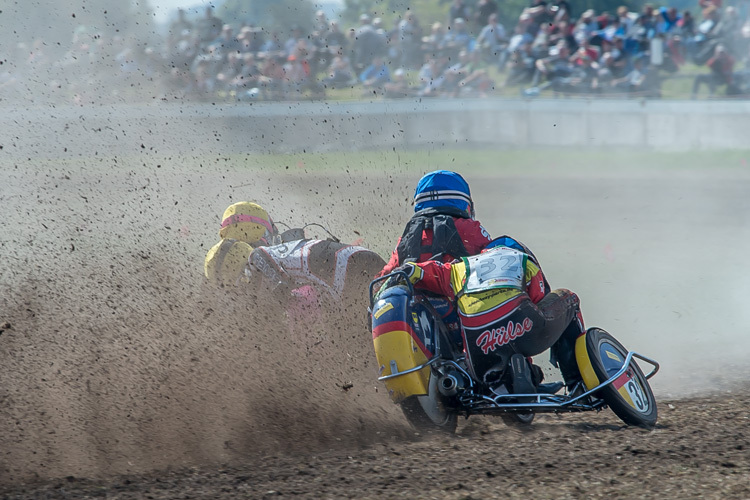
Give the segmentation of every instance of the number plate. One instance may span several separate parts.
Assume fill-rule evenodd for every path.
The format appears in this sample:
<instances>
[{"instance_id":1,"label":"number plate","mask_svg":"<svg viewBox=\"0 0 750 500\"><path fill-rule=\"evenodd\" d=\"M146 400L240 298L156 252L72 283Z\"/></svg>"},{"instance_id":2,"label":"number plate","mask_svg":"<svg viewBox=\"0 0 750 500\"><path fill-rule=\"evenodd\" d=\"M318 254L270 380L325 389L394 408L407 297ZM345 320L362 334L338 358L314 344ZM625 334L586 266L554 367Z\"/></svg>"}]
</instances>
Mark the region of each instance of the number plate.
<instances>
[{"instance_id":1,"label":"number plate","mask_svg":"<svg viewBox=\"0 0 750 500\"><path fill-rule=\"evenodd\" d=\"M649 412L650 408L648 399L638 381L631 375L631 379L625 384L625 388L633 403L635 409L643 413Z\"/></svg>"},{"instance_id":2,"label":"number plate","mask_svg":"<svg viewBox=\"0 0 750 500\"><path fill-rule=\"evenodd\" d=\"M511 288L523 290L526 264L526 254L509 248L499 247L485 253L467 258L467 269L468 275L465 290L470 293L496 288Z\"/></svg>"}]
</instances>

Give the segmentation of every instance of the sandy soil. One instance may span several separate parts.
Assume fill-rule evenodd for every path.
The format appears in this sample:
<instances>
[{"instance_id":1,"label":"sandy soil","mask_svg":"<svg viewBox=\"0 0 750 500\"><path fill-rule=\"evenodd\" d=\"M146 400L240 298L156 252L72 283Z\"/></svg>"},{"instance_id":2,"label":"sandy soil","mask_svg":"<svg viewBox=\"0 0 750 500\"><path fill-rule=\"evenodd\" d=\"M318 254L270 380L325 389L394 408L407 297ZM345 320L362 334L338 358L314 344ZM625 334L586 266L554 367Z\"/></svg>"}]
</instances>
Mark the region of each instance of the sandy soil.
<instances>
[{"instance_id":1,"label":"sandy soil","mask_svg":"<svg viewBox=\"0 0 750 500\"><path fill-rule=\"evenodd\" d=\"M653 381L662 419L653 432L624 428L612 413L539 417L531 432L519 433L497 421L473 418L461 424L457 437L416 435L378 384L369 334L359 326L364 310L352 310L304 332L291 332L272 306L254 296L210 293L200 285L203 256L215 240L220 213L231 202L252 197L272 210L276 219L294 224L322 220L345 241L359 240L384 254L392 245L409 213L411 187L420 174L373 165L372 170L327 178L299 168L280 176L250 158L243 169L226 166L221 159L159 158L150 155L110 156L99 154L77 160L53 161L16 158L2 163L0 186L5 222L0 238L3 259L0 268L0 497L49 497L174 498L351 497L484 498L494 496L553 498L602 496L748 498L750 477L746 344L748 287L725 262L740 262L747 250L748 176L742 172L724 176L703 172L577 177L552 164L546 177L484 173L471 176L480 217L493 234L511 233L533 247L553 285L573 288L582 298L587 322L607 328L628 346L659 359L665 367Z\"/></svg>"},{"instance_id":2,"label":"sandy soil","mask_svg":"<svg viewBox=\"0 0 750 500\"><path fill-rule=\"evenodd\" d=\"M750 437L746 412L750 399L748 393L726 393L712 397L660 402L661 423L651 432L625 427L610 413L539 417L529 432L520 432L488 419L471 418L460 425L457 436L420 436L413 433L402 440L385 439L373 445L337 451L249 458L242 465L187 469L166 473L124 476L97 482L71 476L38 486L12 488L5 493L7 497L155 499L180 498L396 498L476 499L489 498L747 498L750 494Z\"/></svg>"}]
</instances>

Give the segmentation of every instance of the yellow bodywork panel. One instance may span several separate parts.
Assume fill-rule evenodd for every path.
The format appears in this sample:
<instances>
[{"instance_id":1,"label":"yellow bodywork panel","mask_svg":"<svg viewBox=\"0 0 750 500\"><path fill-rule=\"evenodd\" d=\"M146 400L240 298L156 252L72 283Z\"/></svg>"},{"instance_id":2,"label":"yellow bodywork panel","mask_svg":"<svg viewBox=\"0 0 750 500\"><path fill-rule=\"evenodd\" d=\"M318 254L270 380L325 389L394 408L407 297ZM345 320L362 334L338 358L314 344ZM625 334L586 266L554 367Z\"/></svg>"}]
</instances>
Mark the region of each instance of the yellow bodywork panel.
<instances>
[{"instance_id":1,"label":"yellow bodywork panel","mask_svg":"<svg viewBox=\"0 0 750 500\"><path fill-rule=\"evenodd\" d=\"M393 309L394 308L393 304L389 303L387 303L387 304L383 306L376 310L373 316L375 319L379 319L383 314Z\"/></svg>"},{"instance_id":2,"label":"yellow bodywork panel","mask_svg":"<svg viewBox=\"0 0 750 500\"><path fill-rule=\"evenodd\" d=\"M395 330L380 335L374 338L374 347L377 360L380 367L379 376L384 376L392 374L392 363L395 362L395 372L402 372L426 363L428 359L414 341L408 332L401 330ZM391 397L394 402L399 402L412 395L424 395L428 393L428 386L430 374L430 367L426 367L421 370L384 381Z\"/></svg>"}]
</instances>

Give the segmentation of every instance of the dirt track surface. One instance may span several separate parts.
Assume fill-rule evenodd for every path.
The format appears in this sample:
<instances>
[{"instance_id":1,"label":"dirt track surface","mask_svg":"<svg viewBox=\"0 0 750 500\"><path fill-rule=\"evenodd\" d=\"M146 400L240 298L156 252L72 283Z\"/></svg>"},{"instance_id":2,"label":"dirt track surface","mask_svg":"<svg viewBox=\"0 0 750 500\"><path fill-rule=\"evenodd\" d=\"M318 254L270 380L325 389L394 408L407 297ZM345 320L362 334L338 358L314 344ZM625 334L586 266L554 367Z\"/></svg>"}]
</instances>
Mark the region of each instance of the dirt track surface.
<instances>
[{"instance_id":1,"label":"dirt track surface","mask_svg":"<svg viewBox=\"0 0 750 500\"><path fill-rule=\"evenodd\" d=\"M369 447L292 456L255 457L240 466L183 470L170 473L127 476L104 481L81 480L72 476L40 486L12 488L3 495L8 498L109 498L126 499L217 498L433 498L444 499L529 498L750 498L750 446L749 393L727 393L715 396L659 403L661 421L653 431L625 427L609 412L556 416L540 416L528 431L518 431L490 418L473 418L462 422L456 436L420 436L414 433L398 443L390 438Z\"/></svg>"},{"instance_id":2,"label":"dirt track surface","mask_svg":"<svg viewBox=\"0 0 750 500\"><path fill-rule=\"evenodd\" d=\"M232 202L251 198L270 208L276 220L290 223L323 222L344 241L357 241L386 255L412 211L409 202L415 180L434 163L405 165L398 154L332 157L345 164L338 172L319 173L294 157L283 171L264 167L264 157L160 157L133 141L131 155L91 153L57 159L0 156L0 199L4 208L0 251L0 497L225 498L247 497L484 498L503 495L542 498L634 497L749 498L748 428L747 299L750 288L733 263L743 262L749 252L750 176L742 169L715 170L713 164L687 171L650 169L571 172L552 158L542 171L506 173L501 167L473 171L457 152L446 165L464 172L472 184L480 219L493 235L512 234L532 247L552 284L578 292L588 326L604 326L628 347L661 361L662 369L652 383L660 406L660 421L653 433L625 427L610 413L538 417L530 432L520 433L492 420L473 418L461 423L457 437L416 436L378 382L370 333L361 327L365 310L350 310L294 330L263 296L209 292L201 286L203 256L217 238L220 213Z\"/></svg>"}]
</instances>

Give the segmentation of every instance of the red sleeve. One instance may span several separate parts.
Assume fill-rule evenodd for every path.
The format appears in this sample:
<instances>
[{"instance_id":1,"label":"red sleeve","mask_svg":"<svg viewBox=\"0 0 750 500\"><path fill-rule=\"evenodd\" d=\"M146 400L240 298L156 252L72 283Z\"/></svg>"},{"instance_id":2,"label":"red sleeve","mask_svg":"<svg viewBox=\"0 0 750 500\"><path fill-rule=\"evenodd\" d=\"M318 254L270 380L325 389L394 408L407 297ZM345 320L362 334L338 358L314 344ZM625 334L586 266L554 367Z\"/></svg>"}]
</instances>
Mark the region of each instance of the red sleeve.
<instances>
[{"instance_id":1,"label":"red sleeve","mask_svg":"<svg viewBox=\"0 0 750 500\"><path fill-rule=\"evenodd\" d=\"M527 284L526 291L529 296L531 300L534 304L538 303L546 294L546 280L540 268L531 278Z\"/></svg>"},{"instance_id":2,"label":"red sleeve","mask_svg":"<svg viewBox=\"0 0 750 500\"><path fill-rule=\"evenodd\" d=\"M456 218L454 220L456 228L464 244L469 255L475 255L480 253L492 239L490 235L482 226L480 222L472 219L466 219Z\"/></svg>"},{"instance_id":3,"label":"red sleeve","mask_svg":"<svg viewBox=\"0 0 750 500\"><path fill-rule=\"evenodd\" d=\"M422 276L415 284L416 287L431 291L447 297L452 300L456 297L451 285L451 268L452 264L448 263L442 263L434 261L427 261L427 262L416 264L422 271Z\"/></svg>"},{"instance_id":4,"label":"red sleeve","mask_svg":"<svg viewBox=\"0 0 750 500\"><path fill-rule=\"evenodd\" d=\"M387 274L391 272L400 265L398 254L396 250L394 250L391 255L390 259L383 269L377 274L375 278L378 278ZM397 249L399 244L401 239L399 238L396 247Z\"/></svg>"}]
</instances>

